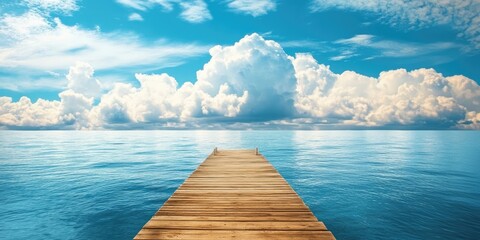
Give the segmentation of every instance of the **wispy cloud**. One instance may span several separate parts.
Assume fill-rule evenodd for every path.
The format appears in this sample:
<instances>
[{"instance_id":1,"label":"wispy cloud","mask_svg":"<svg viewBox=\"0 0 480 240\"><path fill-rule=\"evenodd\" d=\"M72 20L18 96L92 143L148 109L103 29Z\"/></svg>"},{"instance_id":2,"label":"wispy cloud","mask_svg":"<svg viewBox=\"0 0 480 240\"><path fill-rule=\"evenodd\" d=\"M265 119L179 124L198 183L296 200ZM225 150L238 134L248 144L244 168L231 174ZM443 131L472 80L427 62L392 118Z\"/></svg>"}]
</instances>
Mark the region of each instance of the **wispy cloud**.
<instances>
[{"instance_id":1,"label":"wispy cloud","mask_svg":"<svg viewBox=\"0 0 480 240\"><path fill-rule=\"evenodd\" d=\"M338 51L335 46L331 43L324 41L317 41L306 39L302 39L304 40L295 40L279 41L279 42L282 46L283 47L287 49L295 49L296 51L305 52L305 51L315 53L327 53L336 52ZM274 38L282 39L281 38L277 36L277 37Z\"/></svg>"},{"instance_id":2,"label":"wispy cloud","mask_svg":"<svg viewBox=\"0 0 480 240\"><path fill-rule=\"evenodd\" d=\"M147 11L155 7L160 6L165 11L169 12L174 10L175 6L177 6L181 9L180 16L183 20L193 23L201 23L213 19L213 18L209 10L207 2L204 0L187 0L183 1L177 0L116 0L116 2L126 7L141 11ZM249 15L256 17L264 15L276 10L277 4L275 0L228 0L225 1L228 8L237 13Z\"/></svg>"},{"instance_id":3,"label":"wispy cloud","mask_svg":"<svg viewBox=\"0 0 480 240\"><path fill-rule=\"evenodd\" d=\"M180 5L182 9L180 16L185 20L192 23L200 23L212 19L212 17L209 11L206 3L202 0L192 0L194 1L186 2L180 2Z\"/></svg>"},{"instance_id":4,"label":"wispy cloud","mask_svg":"<svg viewBox=\"0 0 480 240\"><path fill-rule=\"evenodd\" d=\"M339 61L348 59L359 55L354 52L355 51L349 50L344 50L338 55L330 58L330 60L335 61Z\"/></svg>"},{"instance_id":5,"label":"wispy cloud","mask_svg":"<svg viewBox=\"0 0 480 240\"><path fill-rule=\"evenodd\" d=\"M70 13L79 9L76 0L22 0L22 2L30 8L44 13L57 12L64 14L70 14Z\"/></svg>"},{"instance_id":6,"label":"wispy cloud","mask_svg":"<svg viewBox=\"0 0 480 240\"><path fill-rule=\"evenodd\" d=\"M390 25L399 27L404 26L408 29L424 28L429 26L448 25L459 32L459 37L463 37L469 40L474 48L480 49L480 1L476 0L452 0L448 1L426 0L401 0L395 1L373 0L343 1L344 0L313 0L311 4L311 10L315 12L322 11L333 8L355 11L363 11L373 13L380 16L379 21L384 22Z\"/></svg>"},{"instance_id":7,"label":"wispy cloud","mask_svg":"<svg viewBox=\"0 0 480 240\"><path fill-rule=\"evenodd\" d=\"M140 14L136 13L133 13L129 15L128 20L131 21L142 21L144 20L142 16Z\"/></svg>"},{"instance_id":8,"label":"wispy cloud","mask_svg":"<svg viewBox=\"0 0 480 240\"><path fill-rule=\"evenodd\" d=\"M421 43L396 41L392 40L383 40L373 35L365 34L360 34L346 39L341 39L334 42L335 44L349 47L349 49L343 51L348 53L339 55L339 57L334 60L340 60L348 58L347 56L351 57L361 55L359 54L352 54L360 48L375 50L376 52L374 57L390 57L394 58L403 57L409 57L420 56L435 53L452 49L461 49L465 46L450 42Z\"/></svg>"},{"instance_id":9,"label":"wispy cloud","mask_svg":"<svg viewBox=\"0 0 480 240\"><path fill-rule=\"evenodd\" d=\"M341 39L331 42L307 40L297 40L279 41L283 48L306 49L311 52L334 54L337 54L329 58L333 61L339 61L357 57L363 57L366 61L367 57L370 60L374 58L386 57L393 58L423 56L438 53L452 49L463 50L465 46L457 43L449 42L422 43L391 40L386 40L376 36L368 34L359 34L349 38ZM268 38L271 34L267 34ZM277 36L274 37L282 39Z\"/></svg>"},{"instance_id":10,"label":"wispy cloud","mask_svg":"<svg viewBox=\"0 0 480 240\"><path fill-rule=\"evenodd\" d=\"M155 41L144 41L134 33L126 32L115 32L103 33L100 28L92 29L85 29L75 25L71 26L63 24L59 19L50 20L36 12L28 12L20 16L6 15L0 18L0 70L12 73L34 72L37 77L47 71L56 72L63 71L77 61L86 61L96 66L100 70L125 69L136 67L145 68L156 68L177 66L182 63L183 59L208 53L209 46L187 43L177 43L162 39Z\"/></svg>"},{"instance_id":11,"label":"wispy cloud","mask_svg":"<svg viewBox=\"0 0 480 240\"><path fill-rule=\"evenodd\" d=\"M320 48L325 45L324 42L315 41L309 40L291 40L289 41L282 41L281 44L284 48L307 48L316 49Z\"/></svg>"},{"instance_id":12,"label":"wispy cloud","mask_svg":"<svg viewBox=\"0 0 480 240\"><path fill-rule=\"evenodd\" d=\"M5 89L18 92L22 92L35 90L50 91L57 91L62 90L66 87L65 76L63 75L58 75L54 76L49 74L34 72L15 73L5 76L0 76L0 89Z\"/></svg>"},{"instance_id":13,"label":"wispy cloud","mask_svg":"<svg viewBox=\"0 0 480 240\"><path fill-rule=\"evenodd\" d=\"M161 64L172 58L179 58L199 55L207 52L209 46L201 46L193 44L183 44L173 43L160 39L155 42L148 43L143 41L133 33L121 32L104 33L99 29L83 29L78 26L69 26L56 19L52 22L39 15L30 12L20 16L8 16L0 21L1 36L3 40L2 49L0 49L0 67L20 67L53 71L64 69L77 60L84 60L93 63L97 68L104 69L120 67L129 67L142 65Z\"/></svg>"},{"instance_id":14,"label":"wispy cloud","mask_svg":"<svg viewBox=\"0 0 480 240\"><path fill-rule=\"evenodd\" d=\"M203 0L188 0L184 1L174 0L115 0L120 4L127 7L142 11L147 11L157 6L159 6L165 11L169 12L174 10L174 6L177 5L179 6L181 10L180 17L184 20L193 23L199 23L207 21L213 19L208 7L207 3Z\"/></svg>"},{"instance_id":15,"label":"wispy cloud","mask_svg":"<svg viewBox=\"0 0 480 240\"><path fill-rule=\"evenodd\" d=\"M361 45L368 45L372 43L372 39L375 37L372 35L364 34L360 34L358 35L354 35L356 36L346 39L341 39L336 41L336 43L350 44Z\"/></svg>"},{"instance_id":16,"label":"wispy cloud","mask_svg":"<svg viewBox=\"0 0 480 240\"><path fill-rule=\"evenodd\" d=\"M241 13L253 16L255 17L267 14L268 12L277 10L276 9L276 1L274 0L228 0L228 4L227 4L229 8L238 13Z\"/></svg>"},{"instance_id":17,"label":"wispy cloud","mask_svg":"<svg viewBox=\"0 0 480 240\"><path fill-rule=\"evenodd\" d=\"M173 5L172 0L116 0L118 3L127 7L142 11L145 11L158 5L162 7L166 10L169 11L173 10Z\"/></svg>"}]
</instances>

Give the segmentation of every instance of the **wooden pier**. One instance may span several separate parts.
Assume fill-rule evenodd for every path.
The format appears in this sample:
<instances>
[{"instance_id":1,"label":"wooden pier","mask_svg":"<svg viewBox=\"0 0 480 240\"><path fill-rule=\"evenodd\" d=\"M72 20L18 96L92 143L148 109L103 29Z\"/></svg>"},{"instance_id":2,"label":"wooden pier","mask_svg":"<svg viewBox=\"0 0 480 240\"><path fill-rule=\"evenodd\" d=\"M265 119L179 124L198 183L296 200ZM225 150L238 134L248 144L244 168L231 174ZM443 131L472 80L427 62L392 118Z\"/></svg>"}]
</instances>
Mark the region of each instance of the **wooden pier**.
<instances>
[{"instance_id":1,"label":"wooden pier","mask_svg":"<svg viewBox=\"0 0 480 240\"><path fill-rule=\"evenodd\" d=\"M285 180L267 160L255 150L225 150L219 151L215 150L191 175L175 192L145 225L134 238L139 240L154 239L243 239L247 240L256 239L335 239L322 222L318 221L301 199Z\"/></svg>"}]
</instances>

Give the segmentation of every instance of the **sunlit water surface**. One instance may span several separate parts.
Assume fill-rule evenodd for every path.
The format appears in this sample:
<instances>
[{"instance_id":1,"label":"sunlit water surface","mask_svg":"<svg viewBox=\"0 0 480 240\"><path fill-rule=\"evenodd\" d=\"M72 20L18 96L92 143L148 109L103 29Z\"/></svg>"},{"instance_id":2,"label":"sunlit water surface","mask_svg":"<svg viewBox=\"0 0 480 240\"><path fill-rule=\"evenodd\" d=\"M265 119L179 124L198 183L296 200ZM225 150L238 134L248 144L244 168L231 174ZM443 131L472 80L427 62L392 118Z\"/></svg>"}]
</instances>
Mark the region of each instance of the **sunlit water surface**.
<instances>
[{"instance_id":1,"label":"sunlit water surface","mask_svg":"<svg viewBox=\"0 0 480 240\"><path fill-rule=\"evenodd\" d=\"M480 132L468 131L203 131L1 131L0 139L0 239L131 239L162 204L212 150L216 145L220 148L253 148L257 146L293 187L318 218L322 220L338 239L480 239Z\"/></svg>"}]
</instances>

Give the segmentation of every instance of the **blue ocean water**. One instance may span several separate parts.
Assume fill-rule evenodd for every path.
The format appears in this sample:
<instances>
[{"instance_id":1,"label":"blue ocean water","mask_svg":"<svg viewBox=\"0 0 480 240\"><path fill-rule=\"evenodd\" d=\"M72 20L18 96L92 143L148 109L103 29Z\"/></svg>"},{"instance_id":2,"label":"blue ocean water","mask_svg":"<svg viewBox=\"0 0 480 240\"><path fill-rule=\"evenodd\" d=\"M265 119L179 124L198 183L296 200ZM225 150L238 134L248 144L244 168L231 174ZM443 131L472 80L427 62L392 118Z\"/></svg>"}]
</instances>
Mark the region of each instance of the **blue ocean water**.
<instances>
[{"instance_id":1,"label":"blue ocean water","mask_svg":"<svg viewBox=\"0 0 480 240\"><path fill-rule=\"evenodd\" d=\"M214 148L252 148L257 147L288 181L320 220L322 220L338 239L480 239L480 132L476 131L1 131L0 136L0 239L131 239L162 204Z\"/></svg>"}]
</instances>

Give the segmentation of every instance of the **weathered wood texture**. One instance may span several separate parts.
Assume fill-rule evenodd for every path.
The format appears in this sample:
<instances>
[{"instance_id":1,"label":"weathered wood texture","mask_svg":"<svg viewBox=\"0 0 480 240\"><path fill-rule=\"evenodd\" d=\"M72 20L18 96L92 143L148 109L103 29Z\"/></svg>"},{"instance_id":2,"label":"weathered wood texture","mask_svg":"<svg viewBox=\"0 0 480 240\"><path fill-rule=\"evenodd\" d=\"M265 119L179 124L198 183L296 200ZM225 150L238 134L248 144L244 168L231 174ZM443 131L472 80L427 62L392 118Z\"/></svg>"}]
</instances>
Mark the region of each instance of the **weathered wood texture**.
<instances>
[{"instance_id":1,"label":"weathered wood texture","mask_svg":"<svg viewBox=\"0 0 480 240\"><path fill-rule=\"evenodd\" d=\"M255 150L216 150L190 176L165 203L155 215L147 222L134 239L234 239L335 239L322 222L318 221L301 199L284 179L266 159Z\"/></svg>"}]
</instances>

